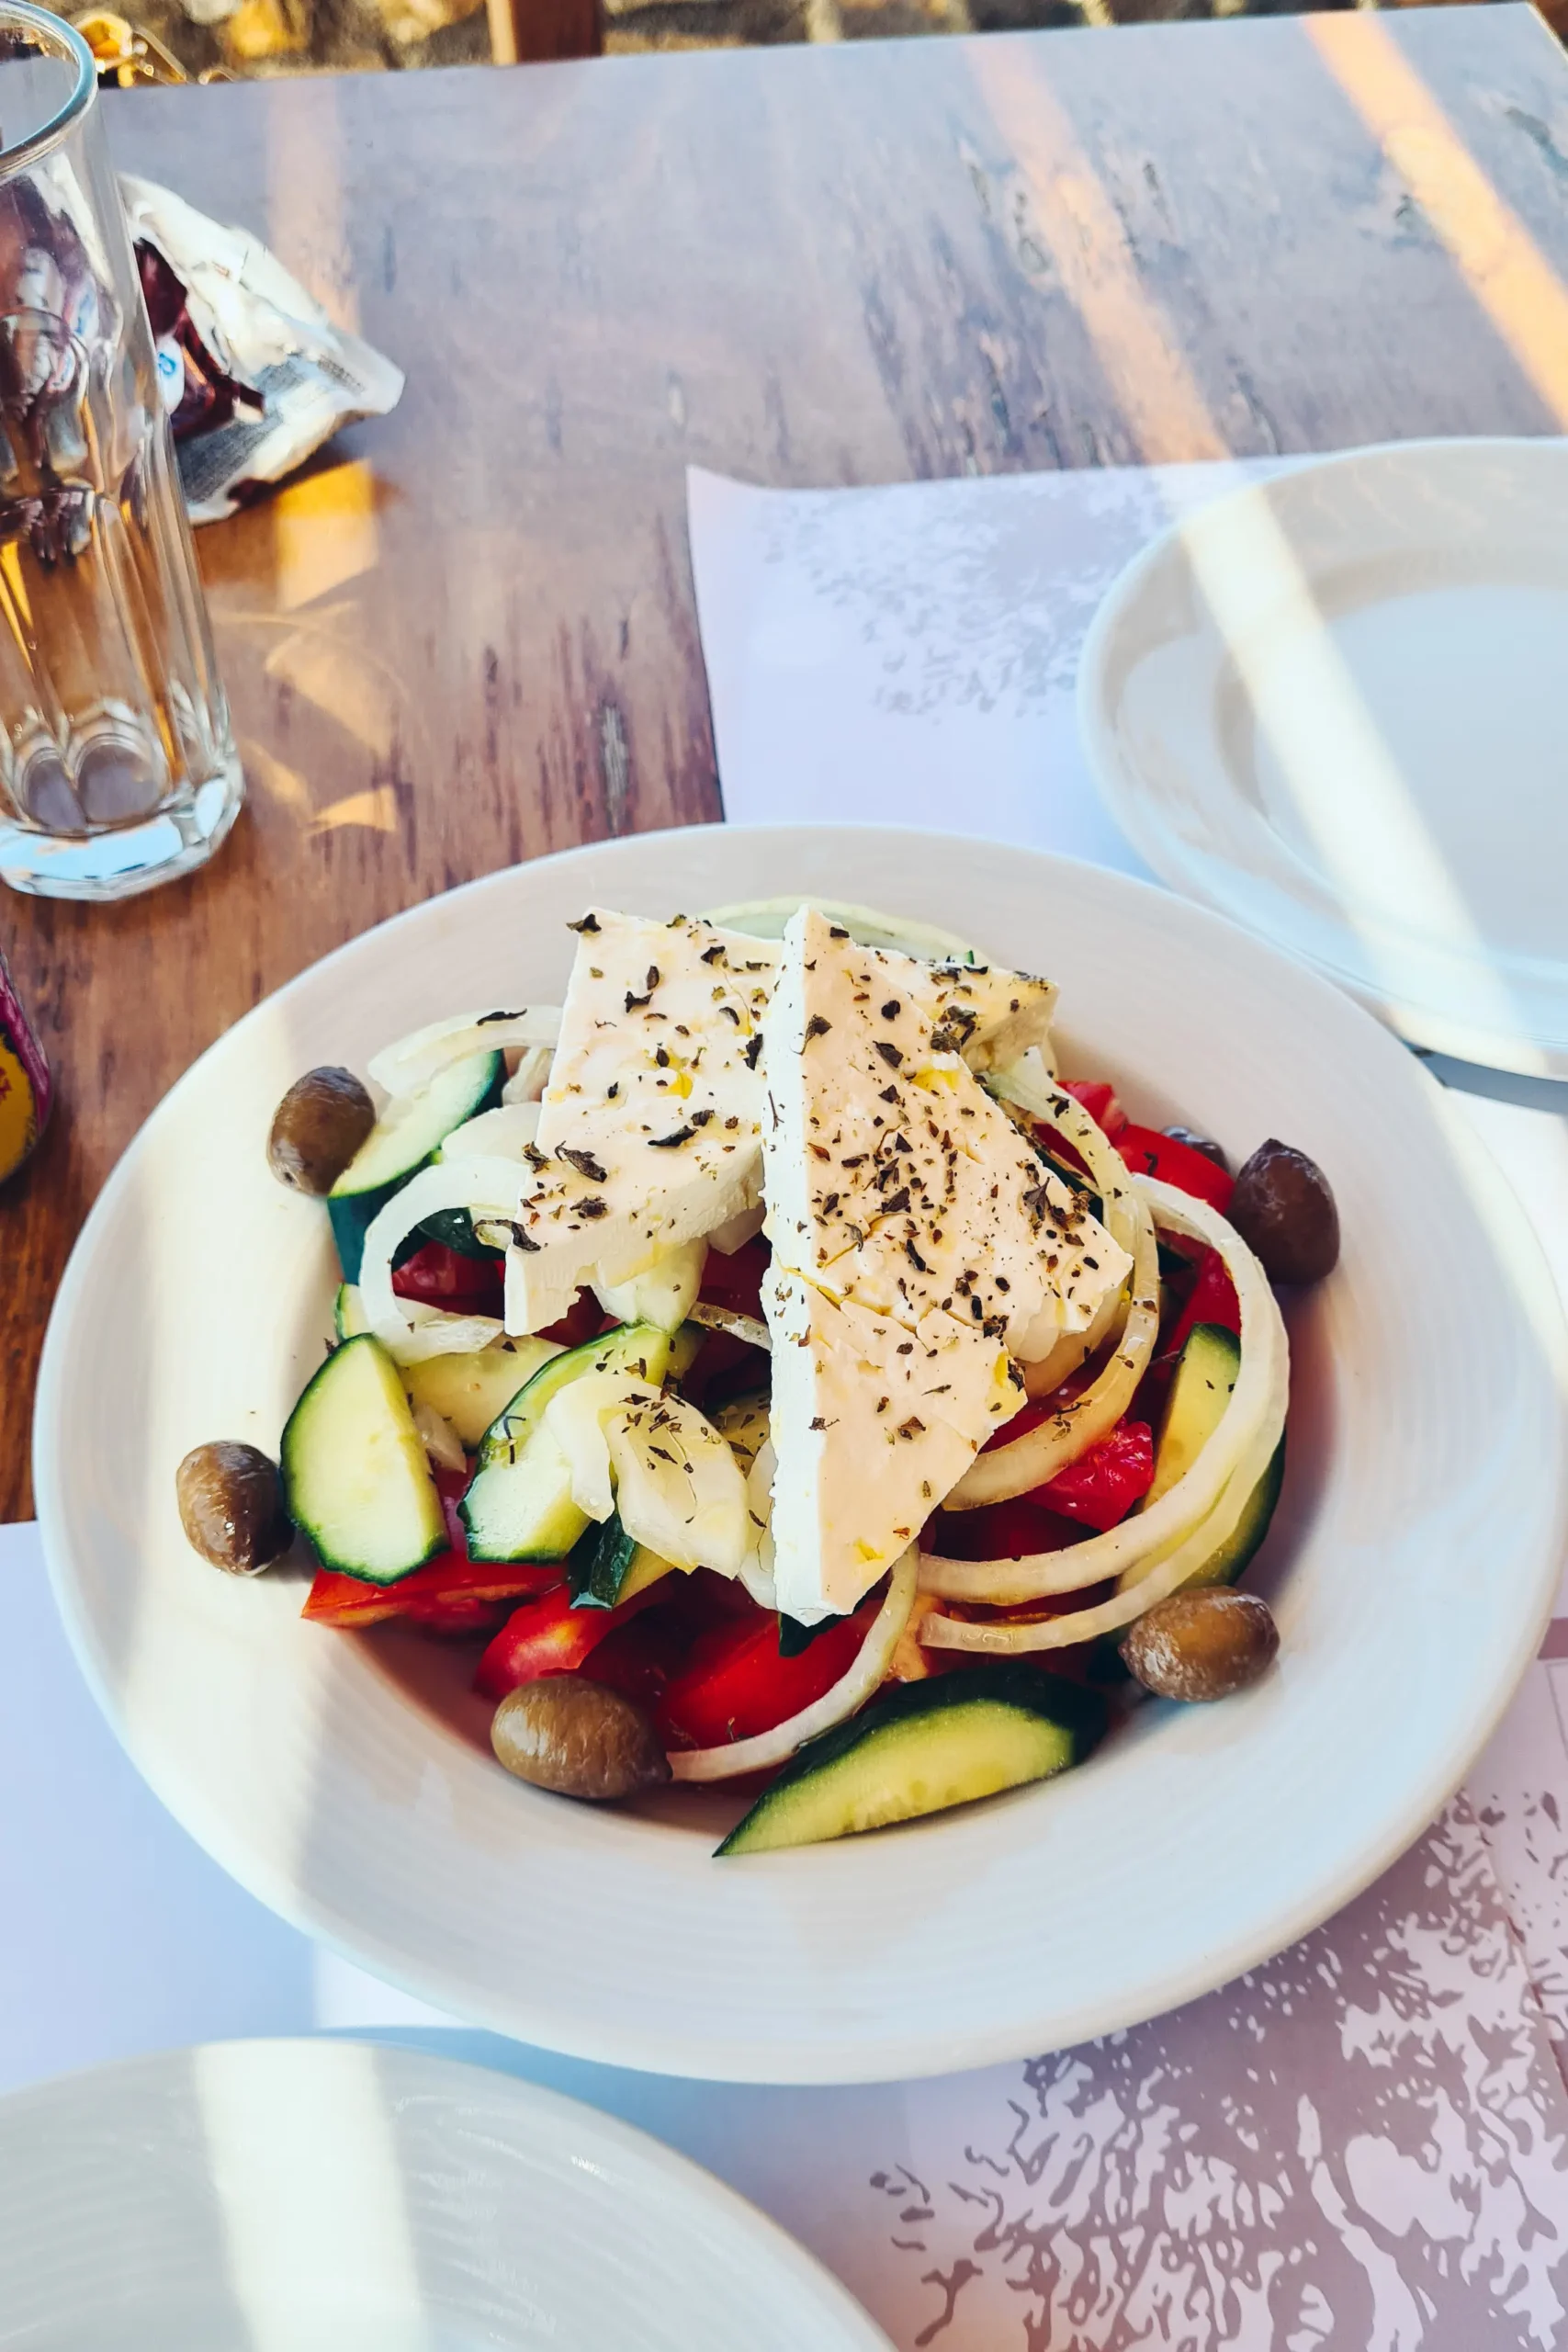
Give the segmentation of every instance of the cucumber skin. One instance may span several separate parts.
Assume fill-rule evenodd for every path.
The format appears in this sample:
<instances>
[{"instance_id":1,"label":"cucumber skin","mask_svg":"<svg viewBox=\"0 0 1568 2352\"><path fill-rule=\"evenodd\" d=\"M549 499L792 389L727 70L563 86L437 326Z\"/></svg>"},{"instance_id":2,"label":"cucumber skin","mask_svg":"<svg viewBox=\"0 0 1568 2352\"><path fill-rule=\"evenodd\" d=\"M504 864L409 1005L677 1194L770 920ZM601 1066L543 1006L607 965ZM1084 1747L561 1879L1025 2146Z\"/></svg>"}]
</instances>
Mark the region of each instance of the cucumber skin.
<instances>
[{"instance_id":1,"label":"cucumber skin","mask_svg":"<svg viewBox=\"0 0 1568 2352\"><path fill-rule=\"evenodd\" d=\"M439 1137L423 1159L387 1182L361 1193L328 1194L327 1207L344 1281L356 1285L360 1278L365 1238L377 1214L423 1168L430 1164L440 1143ZM457 1125L499 1103L505 1082L505 1057L498 1052L491 1057L493 1067L482 1095L452 1124ZM421 1245L414 1239L414 1251Z\"/></svg>"},{"instance_id":2,"label":"cucumber skin","mask_svg":"<svg viewBox=\"0 0 1568 2352\"><path fill-rule=\"evenodd\" d=\"M626 1532L617 1513L613 1512L608 1521L592 1524L570 1553L568 1573L574 1608L611 1608L615 1606L639 1547Z\"/></svg>"},{"instance_id":3,"label":"cucumber skin","mask_svg":"<svg viewBox=\"0 0 1568 2352\"><path fill-rule=\"evenodd\" d=\"M1282 1487L1286 1441L1283 1432L1269 1462L1254 1488L1236 1527L1197 1572L1188 1578L1181 1589L1192 1589L1205 1586L1234 1585L1252 1560L1262 1543L1269 1526Z\"/></svg>"},{"instance_id":4,"label":"cucumber skin","mask_svg":"<svg viewBox=\"0 0 1568 2352\"><path fill-rule=\"evenodd\" d=\"M762 1827L787 1792L835 1768L864 1742L873 1742L879 1733L972 1704L1001 1705L1055 1724L1067 1734L1073 1745L1069 1766L1081 1762L1100 1742L1107 1727L1109 1709L1100 1691L1016 1662L963 1668L882 1690L860 1713L821 1734L800 1749L716 1850L716 1859L757 1850L747 1833Z\"/></svg>"},{"instance_id":5,"label":"cucumber skin","mask_svg":"<svg viewBox=\"0 0 1568 2352\"><path fill-rule=\"evenodd\" d=\"M1269 1464L1258 1480L1235 1531L1178 1589L1191 1590L1208 1587L1235 1586L1256 1555L1268 1532L1282 1487L1287 1441L1283 1432ZM1120 1655L1121 1632L1101 1635L1095 1644L1090 1670L1097 1681L1109 1685L1125 1683L1132 1679Z\"/></svg>"},{"instance_id":6,"label":"cucumber skin","mask_svg":"<svg viewBox=\"0 0 1568 2352\"><path fill-rule=\"evenodd\" d=\"M355 1578L372 1589L385 1589L401 1581L451 1547L438 1498L435 1506L436 1529L424 1554L389 1576L373 1576L362 1566L337 1555L321 1544L310 1522L296 1507L299 1475L297 1465L300 1443L308 1442L310 1400L317 1390L334 1376L341 1377L342 1362L351 1350L368 1347L385 1353L372 1335L361 1332L343 1341L317 1370L298 1399L284 1428L279 1448L280 1472L288 1513L306 1538L322 1568ZM412 1416L400 1384L398 1395ZM431 1493L438 1495L432 1478Z\"/></svg>"},{"instance_id":7,"label":"cucumber skin","mask_svg":"<svg viewBox=\"0 0 1568 2352\"><path fill-rule=\"evenodd\" d=\"M478 1457L481 1470L502 1459L513 1460L528 1439L546 1405L559 1389L603 1361L604 1369L629 1369L641 1356L650 1385L660 1386L669 1349L669 1337L646 1325L621 1325L550 1360L522 1384L485 1433Z\"/></svg>"},{"instance_id":8,"label":"cucumber skin","mask_svg":"<svg viewBox=\"0 0 1568 2352\"><path fill-rule=\"evenodd\" d=\"M476 1478L457 1507L460 1519L468 1533L470 1558L488 1561L502 1556L492 1552L481 1528L476 1531L471 1501L485 1479L502 1477L520 1464L549 1399L574 1378L604 1363L607 1368L630 1368L641 1358L655 1386L661 1380L669 1345L667 1336L646 1325L623 1325L546 1362L525 1381L491 1425L479 1446ZM548 1563L566 1559L591 1530L585 1515L573 1510L576 1522L558 1547L516 1555Z\"/></svg>"}]
</instances>

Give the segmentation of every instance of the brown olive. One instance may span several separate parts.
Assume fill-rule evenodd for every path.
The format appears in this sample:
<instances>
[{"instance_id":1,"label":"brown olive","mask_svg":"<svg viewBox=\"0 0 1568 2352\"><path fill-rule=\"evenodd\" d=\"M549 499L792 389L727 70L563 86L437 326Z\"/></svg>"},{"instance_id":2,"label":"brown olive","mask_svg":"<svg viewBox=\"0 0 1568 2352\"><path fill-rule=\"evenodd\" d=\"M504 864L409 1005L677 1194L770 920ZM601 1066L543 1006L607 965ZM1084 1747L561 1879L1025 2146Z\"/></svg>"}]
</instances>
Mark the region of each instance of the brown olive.
<instances>
[{"instance_id":1,"label":"brown olive","mask_svg":"<svg viewBox=\"0 0 1568 2352\"><path fill-rule=\"evenodd\" d=\"M1201 1154L1225 1173L1230 1173L1230 1162L1224 1147L1215 1140L1183 1125L1177 1125L1167 1127L1163 1132L1169 1137Z\"/></svg>"},{"instance_id":2,"label":"brown olive","mask_svg":"<svg viewBox=\"0 0 1568 2352\"><path fill-rule=\"evenodd\" d=\"M1134 1678L1157 1695L1190 1702L1213 1701L1227 1696L1258 1680L1271 1664L1279 1649L1279 1632L1268 1605L1258 1596L1220 1587L1210 1587L1176 1592L1156 1604L1131 1626L1120 1645L1122 1658Z\"/></svg>"},{"instance_id":3,"label":"brown olive","mask_svg":"<svg viewBox=\"0 0 1568 2352\"><path fill-rule=\"evenodd\" d=\"M360 1080L344 1068L326 1067L312 1069L288 1089L275 1113L268 1142L268 1161L274 1174L289 1187L319 1196L327 1194L374 1127L377 1114L370 1095Z\"/></svg>"},{"instance_id":4,"label":"brown olive","mask_svg":"<svg viewBox=\"0 0 1568 2352\"><path fill-rule=\"evenodd\" d=\"M670 1764L649 1717L633 1701L606 1687L574 1676L558 1675L529 1682L510 1692L498 1705L491 1724L491 1745L500 1762L516 1777L561 1794L597 1802L626 1797L670 1781Z\"/></svg>"},{"instance_id":5,"label":"brown olive","mask_svg":"<svg viewBox=\"0 0 1568 2352\"><path fill-rule=\"evenodd\" d=\"M1258 1148L1238 1172L1228 1218L1258 1257L1271 1280L1293 1283L1311 1283L1326 1275L1337 1261L1340 1228L1335 1199L1325 1176L1307 1155L1271 1137Z\"/></svg>"},{"instance_id":6,"label":"brown olive","mask_svg":"<svg viewBox=\"0 0 1568 2352\"><path fill-rule=\"evenodd\" d=\"M189 1543L203 1557L230 1573L247 1575L260 1571L289 1548L294 1532L285 1511L277 1467L265 1454L248 1443L218 1441L197 1447L185 1457L176 1472L176 1494L182 1524Z\"/></svg>"}]
</instances>

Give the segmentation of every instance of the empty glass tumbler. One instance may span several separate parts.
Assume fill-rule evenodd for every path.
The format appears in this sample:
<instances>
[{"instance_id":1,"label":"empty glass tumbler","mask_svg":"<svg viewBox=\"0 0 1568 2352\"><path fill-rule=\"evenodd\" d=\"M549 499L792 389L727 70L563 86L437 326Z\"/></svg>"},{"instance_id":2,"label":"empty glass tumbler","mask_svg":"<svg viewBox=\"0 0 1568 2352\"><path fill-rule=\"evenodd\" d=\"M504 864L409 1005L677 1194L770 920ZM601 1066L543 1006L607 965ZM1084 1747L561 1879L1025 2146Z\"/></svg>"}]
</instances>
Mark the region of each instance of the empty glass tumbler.
<instances>
[{"instance_id":1,"label":"empty glass tumbler","mask_svg":"<svg viewBox=\"0 0 1568 2352\"><path fill-rule=\"evenodd\" d=\"M202 863L231 826L243 789L226 699L217 673L144 301L104 135L91 52L69 25L18 0L0 0L0 877L21 890L70 898L113 899L142 889Z\"/></svg>"}]
</instances>

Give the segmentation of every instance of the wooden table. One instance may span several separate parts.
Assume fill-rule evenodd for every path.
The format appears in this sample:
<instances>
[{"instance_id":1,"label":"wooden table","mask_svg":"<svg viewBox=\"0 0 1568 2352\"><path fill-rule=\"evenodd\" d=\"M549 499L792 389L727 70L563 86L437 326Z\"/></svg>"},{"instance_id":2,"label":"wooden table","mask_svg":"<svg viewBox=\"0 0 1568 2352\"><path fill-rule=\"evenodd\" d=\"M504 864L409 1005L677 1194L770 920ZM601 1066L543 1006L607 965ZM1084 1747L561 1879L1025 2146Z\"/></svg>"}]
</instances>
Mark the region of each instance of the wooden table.
<instances>
[{"instance_id":1,"label":"wooden table","mask_svg":"<svg viewBox=\"0 0 1568 2352\"><path fill-rule=\"evenodd\" d=\"M201 1049L266 991L370 922L500 865L615 831L708 820L721 813L682 520L687 464L801 486L1340 446L1391 436L1562 429L1568 401L1568 65L1531 10L1509 6L757 51L136 93L108 101L118 158L263 233L321 300L403 364L409 387L396 413L347 435L304 482L199 540L251 790L248 813L207 874L112 910L5 898L0 933L61 1080L54 1128L28 1171L0 1197L0 1518L28 1514L27 1439L35 1357L71 1240L117 1156L161 1094Z\"/></svg>"}]
</instances>

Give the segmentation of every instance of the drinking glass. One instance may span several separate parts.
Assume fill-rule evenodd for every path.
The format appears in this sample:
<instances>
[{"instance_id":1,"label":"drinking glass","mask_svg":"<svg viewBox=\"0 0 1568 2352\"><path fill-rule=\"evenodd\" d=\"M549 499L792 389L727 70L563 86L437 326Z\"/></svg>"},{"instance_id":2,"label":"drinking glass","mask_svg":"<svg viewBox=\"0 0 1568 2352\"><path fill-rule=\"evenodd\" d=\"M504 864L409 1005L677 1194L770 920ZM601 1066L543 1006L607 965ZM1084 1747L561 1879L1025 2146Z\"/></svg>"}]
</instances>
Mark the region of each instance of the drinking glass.
<instances>
[{"instance_id":1,"label":"drinking glass","mask_svg":"<svg viewBox=\"0 0 1568 2352\"><path fill-rule=\"evenodd\" d=\"M0 0L0 876L20 890L66 898L118 899L199 865L229 831L243 787L226 698L218 677L139 276L105 139L91 52L72 27L22 0Z\"/></svg>"}]
</instances>

